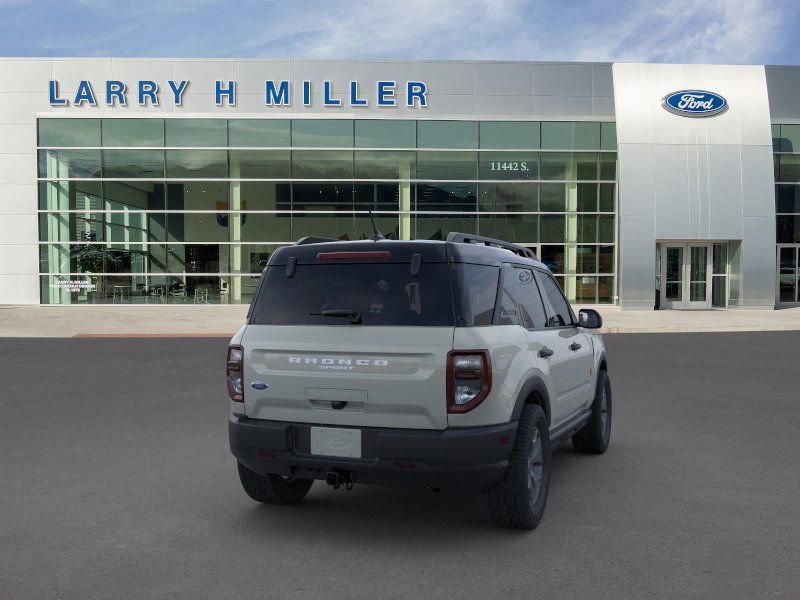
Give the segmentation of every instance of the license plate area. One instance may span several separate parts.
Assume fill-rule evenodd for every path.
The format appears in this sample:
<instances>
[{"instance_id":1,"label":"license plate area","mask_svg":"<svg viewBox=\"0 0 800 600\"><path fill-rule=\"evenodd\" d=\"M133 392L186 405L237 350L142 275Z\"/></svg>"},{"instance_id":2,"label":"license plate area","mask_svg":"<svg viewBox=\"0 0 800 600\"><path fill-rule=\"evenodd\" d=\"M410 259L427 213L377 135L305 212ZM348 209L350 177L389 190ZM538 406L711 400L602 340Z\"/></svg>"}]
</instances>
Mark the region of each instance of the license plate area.
<instances>
[{"instance_id":1,"label":"license plate area","mask_svg":"<svg viewBox=\"0 0 800 600\"><path fill-rule=\"evenodd\" d=\"M331 456L349 458L362 458L361 437L361 430L357 429L350 429L312 426L310 429L310 452L312 455L325 456Z\"/></svg>"}]
</instances>

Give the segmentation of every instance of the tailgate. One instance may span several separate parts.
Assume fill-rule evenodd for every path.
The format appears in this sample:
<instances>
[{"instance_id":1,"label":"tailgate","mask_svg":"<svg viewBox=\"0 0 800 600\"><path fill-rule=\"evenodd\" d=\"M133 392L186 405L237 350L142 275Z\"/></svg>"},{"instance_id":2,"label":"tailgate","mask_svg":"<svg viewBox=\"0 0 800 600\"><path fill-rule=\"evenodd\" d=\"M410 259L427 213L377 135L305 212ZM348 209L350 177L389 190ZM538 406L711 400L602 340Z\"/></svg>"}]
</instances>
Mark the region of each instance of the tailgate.
<instances>
[{"instance_id":1,"label":"tailgate","mask_svg":"<svg viewBox=\"0 0 800 600\"><path fill-rule=\"evenodd\" d=\"M446 358L453 341L453 327L363 326L248 325L242 341L244 349L244 399L246 415L251 418L320 424L430 429L443 429L447 427L445 384ZM254 389L253 382L268 384L265 390Z\"/></svg>"}]
</instances>

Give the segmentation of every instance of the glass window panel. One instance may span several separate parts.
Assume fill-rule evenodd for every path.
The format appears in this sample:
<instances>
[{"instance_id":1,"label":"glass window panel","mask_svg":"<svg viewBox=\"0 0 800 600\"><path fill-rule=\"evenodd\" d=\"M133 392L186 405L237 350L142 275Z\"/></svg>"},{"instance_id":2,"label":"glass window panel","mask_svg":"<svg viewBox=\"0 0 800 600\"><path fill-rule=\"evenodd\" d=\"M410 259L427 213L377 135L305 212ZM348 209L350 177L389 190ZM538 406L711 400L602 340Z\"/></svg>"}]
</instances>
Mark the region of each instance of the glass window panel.
<instances>
[{"instance_id":1,"label":"glass window panel","mask_svg":"<svg viewBox=\"0 0 800 600\"><path fill-rule=\"evenodd\" d=\"M71 118L67 119L45 119L38 120L38 146L64 147L100 147L100 119Z\"/></svg>"},{"instance_id":2,"label":"glass window panel","mask_svg":"<svg viewBox=\"0 0 800 600\"><path fill-rule=\"evenodd\" d=\"M241 248L232 252L231 257L231 271L235 272L252 273L256 274L261 273L266 266L270 257L282 245L260 244L243 244L239 246L233 244L231 248Z\"/></svg>"},{"instance_id":3,"label":"glass window panel","mask_svg":"<svg viewBox=\"0 0 800 600\"><path fill-rule=\"evenodd\" d=\"M351 219L354 205L353 184L332 183L328 184L300 184L294 183L292 191L292 210L297 211L304 211L308 210L319 211L327 211L331 210L347 212Z\"/></svg>"},{"instance_id":4,"label":"glass window panel","mask_svg":"<svg viewBox=\"0 0 800 600\"><path fill-rule=\"evenodd\" d=\"M575 163L575 175L570 177L582 180L598 180L598 154L594 153L576 153L572 156Z\"/></svg>"},{"instance_id":5,"label":"glass window panel","mask_svg":"<svg viewBox=\"0 0 800 600\"><path fill-rule=\"evenodd\" d=\"M566 238L566 217L563 215L542 215L540 218L540 238L542 243L563 243Z\"/></svg>"},{"instance_id":6,"label":"glass window panel","mask_svg":"<svg viewBox=\"0 0 800 600\"><path fill-rule=\"evenodd\" d=\"M601 183L599 186L599 208L600 212L614 212L614 184L606 183Z\"/></svg>"},{"instance_id":7,"label":"glass window panel","mask_svg":"<svg viewBox=\"0 0 800 600\"><path fill-rule=\"evenodd\" d=\"M598 242L603 243L612 243L615 241L614 222L614 215L602 215L598 217Z\"/></svg>"},{"instance_id":8,"label":"glass window panel","mask_svg":"<svg viewBox=\"0 0 800 600\"><path fill-rule=\"evenodd\" d=\"M399 239L400 223L401 218L397 213L373 212L373 217L377 228L386 239ZM367 214L356 214L354 219L355 227L355 239L368 239L373 236L372 221ZM406 217L410 226L412 218L406 212Z\"/></svg>"},{"instance_id":9,"label":"glass window panel","mask_svg":"<svg viewBox=\"0 0 800 600\"><path fill-rule=\"evenodd\" d=\"M494 149L538 149L540 144L540 124L536 122L500 122L482 121L480 125L480 147Z\"/></svg>"},{"instance_id":10,"label":"glass window panel","mask_svg":"<svg viewBox=\"0 0 800 600\"><path fill-rule=\"evenodd\" d=\"M544 183L540 185L540 203L542 212L566 212L566 196L567 186L563 184Z\"/></svg>"},{"instance_id":11,"label":"glass window panel","mask_svg":"<svg viewBox=\"0 0 800 600\"><path fill-rule=\"evenodd\" d=\"M601 125L601 150L617 150L616 127L616 123L603 122Z\"/></svg>"},{"instance_id":12,"label":"glass window panel","mask_svg":"<svg viewBox=\"0 0 800 600\"><path fill-rule=\"evenodd\" d=\"M164 178L164 151L158 150L103 150L103 169L104 177L115 178Z\"/></svg>"},{"instance_id":13,"label":"glass window panel","mask_svg":"<svg viewBox=\"0 0 800 600\"><path fill-rule=\"evenodd\" d=\"M229 261L230 245L216 244L171 244L167 246L168 258L168 273L220 273L229 271Z\"/></svg>"},{"instance_id":14,"label":"glass window panel","mask_svg":"<svg viewBox=\"0 0 800 600\"><path fill-rule=\"evenodd\" d=\"M477 190L475 184L457 184L416 184L416 211L450 211L473 212L477 210Z\"/></svg>"},{"instance_id":15,"label":"glass window panel","mask_svg":"<svg viewBox=\"0 0 800 600\"><path fill-rule=\"evenodd\" d=\"M43 241L61 242L76 241L89 242L104 241L106 231L104 213L84 212L80 213L39 213L39 223L40 235Z\"/></svg>"},{"instance_id":16,"label":"glass window panel","mask_svg":"<svg viewBox=\"0 0 800 600\"><path fill-rule=\"evenodd\" d=\"M291 184L282 182L257 182L231 182L231 195L232 201L230 205L230 210L282 210L286 211L291 210ZM239 205L235 204L238 190Z\"/></svg>"},{"instance_id":17,"label":"glass window panel","mask_svg":"<svg viewBox=\"0 0 800 600\"><path fill-rule=\"evenodd\" d=\"M69 276L54 275L41 277L41 296L43 304L104 304L129 303L133 302L134 277L122 275L107 276L95 275L81 275Z\"/></svg>"},{"instance_id":18,"label":"glass window panel","mask_svg":"<svg viewBox=\"0 0 800 600\"><path fill-rule=\"evenodd\" d=\"M541 122L541 146L543 149L568 150L573 148L574 132L574 122Z\"/></svg>"},{"instance_id":19,"label":"glass window panel","mask_svg":"<svg viewBox=\"0 0 800 600\"><path fill-rule=\"evenodd\" d=\"M229 214L224 212L217 212L213 213L167 213L167 238L169 242L215 242L230 241L231 237L229 227Z\"/></svg>"},{"instance_id":20,"label":"glass window panel","mask_svg":"<svg viewBox=\"0 0 800 600\"><path fill-rule=\"evenodd\" d=\"M297 147L327 147L331 148L348 147L353 147L354 126L352 120L337 120L304 119L292 121L292 146Z\"/></svg>"},{"instance_id":21,"label":"glass window panel","mask_svg":"<svg viewBox=\"0 0 800 600\"><path fill-rule=\"evenodd\" d=\"M780 125L781 151L786 152L800 152L800 125L795 124L793 125Z\"/></svg>"},{"instance_id":22,"label":"glass window panel","mask_svg":"<svg viewBox=\"0 0 800 600\"><path fill-rule=\"evenodd\" d=\"M779 271L780 275L795 275L797 267L797 248L793 247L785 247L780 248Z\"/></svg>"},{"instance_id":23,"label":"glass window panel","mask_svg":"<svg viewBox=\"0 0 800 600\"><path fill-rule=\"evenodd\" d=\"M415 233L415 239L423 239L444 240L452 232L477 233L477 220L474 215L432 214L419 214L414 217Z\"/></svg>"},{"instance_id":24,"label":"glass window panel","mask_svg":"<svg viewBox=\"0 0 800 600\"><path fill-rule=\"evenodd\" d=\"M166 150L166 177L171 178L228 178L228 173L227 151L223 150Z\"/></svg>"},{"instance_id":25,"label":"glass window panel","mask_svg":"<svg viewBox=\"0 0 800 600\"><path fill-rule=\"evenodd\" d=\"M407 211L402 217L397 212L400 208L400 196L404 193L407 199L405 203L406 208L410 210L412 190L410 184L405 183L397 184L356 184L355 189L355 234L357 239L365 239L371 237L373 233L372 222L369 216L365 211L371 210L378 230L388 239L399 239L400 219L407 219L410 227L411 217Z\"/></svg>"},{"instance_id":26,"label":"glass window panel","mask_svg":"<svg viewBox=\"0 0 800 600\"><path fill-rule=\"evenodd\" d=\"M565 259L565 246L561 245L542 245L540 253L540 259L553 273L564 273Z\"/></svg>"},{"instance_id":27,"label":"glass window panel","mask_svg":"<svg viewBox=\"0 0 800 600\"><path fill-rule=\"evenodd\" d=\"M611 303L613 300L613 284L614 278L607 276L601 276L597 278L598 280L598 303Z\"/></svg>"},{"instance_id":28,"label":"glass window panel","mask_svg":"<svg viewBox=\"0 0 800 600\"><path fill-rule=\"evenodd\" d=\"M776 219L776 225L777 229L776 236L777 243L791 243L800 242L800 216L782 216L778 215Z\"/></svg>"},{"instance_id":29,"label":"glass window panel","mask_svg":"<svg viewBox=\"0 0 800 600\"><path fill-rule=\"evenodd\" d=\"M39 161L38 169L39 177L55 178L100 178L101 166L100 150L40 150L38 155Z\"/></svg>"},{"instance_id":30,"label":"glass window panel","mask_svg":"<svg viewBox=\"0 0 800 600\"><path fill-rule=\"evenodd\" d=\"M800 213L800 185L776 185L776 213Z\"/></svg>"},{"instance_id":31,"label":"glass window panel","mask_svg":"<svg viewBox=\"0 0 800 600\"><path fill-rule=\"evenodd\" d=\"M229 184L225 182L184 182L180 183L167 183L167 206L169 211L184 210L223 211L230 210L229 199Z\"/></svg>"},{"instance_id":32,"label":"glass window panel","mask_svg":"<svg viewBox=\"0 0 800 600\"><path fill-rule=\"evenodd\" d=\"M157 147L164 146L164 119L145 119L124 118L120 119L102 119L102 145L109 147Z\"/></svg>"},{"instance_id":33,"label":"glass window panel","mask_svg":"<svg viewBox=\"0 0 800 600\"><path fill-rule=\"evenodd\" d=\"M353 211L351 210L346 212L320 213L293 213L292 218L292 239L296 241L307 236L313 236L344 240L354 239Z\"/></svg>"},{"instance_id":34,"label":"glass window panel","mask_svg":"<svg viewBox=\"0 0 800 600\"><path fill-rule=\"evenodd\" d=\"M589 215L579 214L577 217L577 242L592 243L597 242L597 235L598 233L597 226L598 217L594 215ZM612 240L602 240L605 241L614 241Z\"/></svg>"},{"instance_id":35,"label":"glass window panel","mask_svg":"<svg viewBox=\"0 0 800 600\"><path fill-rule=\"evenodd\" d=\"M597 122L576 122L574 125L574 137L573 148L579 150L591 150L600 149L601 141L601 124Z\"/></svg>"},{"instance_id":36,"label":"glass window panel","mask_svg":"<svg viewBox=\"0 0 800 600\"><path fill-rule=\"evenodd\" d=\"M558 180L575 179L572 175L572 157L571 153L557 153L549 152L541 154L541 178L545 180Z\"/></svg>"},{"instance_id":37,"label":"glass window panel","mask_svg":"<svg viewBox=\"0 0 800 600\"><path fill-rule=\"evenodd\" d=\"M48 182L39 182L39 208L43 210L101 210L103 206L101 195L101 183L97 181L50 181Z\"/></svg>"},{"instance_id":38,"label":"glass window panel","mask_svg":"<svg viewBox=\"0 0 800 600\"><path fill-rule=\"evenodd\" d=\"M616 181L616 161L617 157L616 153L604 152L600 154L600 179L607 181Z\"/></svg>"},{"instance_id":39,"label":"glass window panel","mask_svg":"<svg viewBox=\"0 0 800 600\"><path fill-rule=\"evenodd\" d=\"M278 179L291 177L290 151L233 150L229 151L230 178L257 179Z\"/></svg>"},{"instance_id":40,"label":"glass window panel","mask_svg":"<svg viewBox=\"0 0 800 600\"><path fill-rule=\"evenodd\" d=\"M614 246L598 246L598 273L614 273ZM660 273L660 269L656 271Z\"/></svg>"},{"instance_id":41,"label":"glass window panel","mask_svg":"<svg viewBox=\"0 0 800 600\"><path fill-rule=\"evenodd\" d=\"M287 147L291 146L290 129L290 120L286 119L229 119L228 124L229 146L234 147Z\"/></svg>"},{"instance_id":42,"label":"glass window panel","mask_svg":"<svg viewBox=\"0 0 800 600\"><path fill-rule=\"evenodd\" d=\"M773 157L774 179L777 183L779 180L780 157L780 156L781 155L774 154Z\"/></svg>"},{"instance_id":43,"label":"glass window panel","mask_svg":"<svg viewBox=\"0 0 800 600\"><path fill-rule=\"evenodd\" d=\"M712 306L724 308L726 305L726 277L720 276L712 277Z\"/></svg>"},{"instance_id":44,"label":"glass window panel","mask_svg":"<svg viewBox=\"0 0 800 600\"><path fill-rule=\"evenodd\" d=\"M773 149L774 152L778 152L781 151L780 134L780 125L772 125L771 130Z\"/></svg>"},{"instance_id":45,"label":"glass window panel","mask_svg":"<svg viewBox=\"0 0 800 600\"><path fill-rule=\"evenodd\" d=\"M228 145L227 128L227 121L222 119L192 118L188 119L178 118L169 118L165 120L166 146L187 147L224 147Z\"/></svg>"},{"instance_id":46,"label":"glass window panel","mask_svg":"<svg viewBox=\"0 0 800 600\"><path fill-rule=\"evenodd\" d=\"M597 264L598 258L598 246L590 245L578 245L576 249L576 273L599 273Z\"/></svg>"},{"instance_id":47,"label":"glass window panel","mask_svg":"<svg viewBox=\"0 0 800 600\"><path fill-rule=\"evenodd\" d=\"M353 151L293 151L292 156L292 173L294 178L307 179L349 179L353 177Z\"/></svg>"},{"instance_id":48,"label":"glass window panel","mask_svg":"<svg viewBox=\"0 0 800 600\"><path fill-rule=\"evenodd\" d=\"M779 302L795 302L797 290L797 277L793 275L791 276L781 276L779 280Z\"/></svg>"},{"instance_id":49,"label":"glass window panel","mask_svg":"<svg viewBox=\"0 0 800 600\"><path fill-rule=\"evenodd\" d=\"M150 226L154 221L148 213L108 213L105 218L105 237L106 241L124 244L126 248L132 243L137 244L153 240L153 235L162 236L161 226L163 222L161 214L155 220L156 232L150 233Z\"/></svg>"},{"instance_id":50,"label":"glass window panel","mask_svg":"<svg viewBox=\"0 0 800 600\"><path fill-rule=\"evenodd\" d=\"M104 202L104 209L109 210L163 210L165 206L165 186L161 183L133 181L129 182L103 182Z\"/></svg>"},{"instance_id":51,"label":"glass window panel","mask_svg":"<svg viewBox=\"0 0 800 600\"><path fill-rule=\"evenodd\" d=\"M478 147L478 123L469 121L417 121L418 148L443 148L472 149Z\"/></svg>"},{"instance_id":52,"label":"glass window panel","mask_svg":"<svg viewBox=\"0 0 800 600\"><path fill-rule=\"evenodd\" d=\"M713 275L725 275L727 272L727 243L715 243L713 246Z\"/></svg>"},{"instance_id":53,"label":"glass window panel","mask_svg":"<svg viewBox=\"0 0 800 600\"><path fill-rule=\"evenodd\" d=\"M417 179L446 180L475 180L477 170L477 153L471 152L417 152Z\"/></svg>"},{"instance_id":54,"label":"glass window panel","mask_svg":"<svg viewBox=\"0 0 800 600\"><path fill-rule=\"evenodd\" d=\"M597 184L581 183L577 183L577 210L581 212L597 212L598 208L598 189Z\"/></svg>"},{"instance_id":55,"label":"glass window panel","mask_svg":"<svg viewBox=\"0 0 800 600\"><path fill-rule=\"evenodd\" d=\"M359 148L416 148L416 122L412 120L367 120L357 119L355 123L355 146Z\"/></svg>"},{"instance_id":56,"label":"glass window panel","mask_svg":"<svg viewBox=\"0 0 800 600\"><path fill-rule=\"evenodd\" d=\"M778 182L800 182L800 154L796 155L788 155L784 154L779 157L779 165Z\"/></svg>"},{"instance_id":57,"label":"glass window panel","mask_svg":"<svg viewBox=\"0 0 800 600\"><path fill-rule=\"evenodd\" d=\"M479 185L479 210L487 212L539 212L539 183L487 183Z\"/></svg>"},{"instance_id":58,"label":"glass window panel","mask_svg":"<svg viewBox=\"0 0 800 600\"><path fill-rule=\"evenodd\" d=\"M524 214L503 214L499 215L480 215L478 225L478 234L515 243L526 244L536 244L539 239L539 216Z\"/></svg>"},{"instance_id":59,"label":"glass window panel","mask_svg":"<svg viewBox=\"0 0 800 600\"><path fill-rule=\"evenodd\" d=\"M241 240L248 242L291 242L291 213L242 213L238 215L234 213L229 215L229 219L233 222L240 218L241 224Z\"/></svg>"},{"instance_id":60,"label":"glass window panel","mask_svg":"<svg viewBox=\"0 0 800 600\"><path fill-rule=\"evenodd\" d=\"M515 151L516 152L480 152L479 157L479 178L491 180L505 179L520 180L538 179L538 167L539 153Z\"/></svg>"},{"instance_id":61,"label":"glass window panel","mask_svg":"<svg viewBox=\"0 0 800 600\"><path fill-rule=\"evenodd\" d=\"M103 244L41 244L39 248L39 273L104 273L105 249Z\"/></svg>"},{"instance_id":62,"label":"glass window panel","mask_svg":"<svg viewBox=\"0 0 800 600\"><path fill-rule=\"evenodd\" d=\"M597 283L598 277L592 275L588 276L580 276L580 275L575 278L576 282L575 289L575 302L585 304L593 304L597 302Z\"/></svg>"},{"instance_id":63,"label":"glass window panel","mask_svg":"<svg viewBox=\"0 0 800 600\"><path fill-rule=\"evenodd\" d=\"M537 329L545 327L547 318L543 302L537 282L530 269L525 269L515 268L517 297L519 302L520 315L523 326L530 329Z\"/></svg>"},{"instance_id":64,"label":"glass window panel","mask_svg":"<svg viewBox=\"0 0 800 600\"><path fill-rule=\"evenodd\" d=\"M411 179L415 177L416 152L410 151L406 152L400 151L355 151L355 178L360 179Z\"/></svg>"}]
</instances>

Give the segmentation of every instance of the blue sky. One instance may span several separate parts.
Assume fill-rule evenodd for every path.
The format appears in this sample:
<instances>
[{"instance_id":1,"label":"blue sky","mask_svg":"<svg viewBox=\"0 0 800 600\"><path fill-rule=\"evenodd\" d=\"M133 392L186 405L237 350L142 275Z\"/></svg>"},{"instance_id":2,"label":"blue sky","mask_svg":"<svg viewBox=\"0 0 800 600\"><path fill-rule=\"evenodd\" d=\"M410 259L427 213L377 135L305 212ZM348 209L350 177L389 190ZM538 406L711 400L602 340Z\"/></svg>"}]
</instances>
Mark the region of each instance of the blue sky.
<instances>
[{"instance_id":1,"label":"blue sky","mask_svg":"<svg viewBox=\"0 0 800 600\"><path fill-rule=\"evenodd\" d=\"M797 40L800 6L797 0L688 0L655 2L640 0L463 0L315 1L283 0L279 2L248 0L224 3L201 0L122 1L100 0L0 0L0 56L224 57L399 58L555 60L636 61L692 63L800 64L800 44Z\"/></svg>"}]
</instances>

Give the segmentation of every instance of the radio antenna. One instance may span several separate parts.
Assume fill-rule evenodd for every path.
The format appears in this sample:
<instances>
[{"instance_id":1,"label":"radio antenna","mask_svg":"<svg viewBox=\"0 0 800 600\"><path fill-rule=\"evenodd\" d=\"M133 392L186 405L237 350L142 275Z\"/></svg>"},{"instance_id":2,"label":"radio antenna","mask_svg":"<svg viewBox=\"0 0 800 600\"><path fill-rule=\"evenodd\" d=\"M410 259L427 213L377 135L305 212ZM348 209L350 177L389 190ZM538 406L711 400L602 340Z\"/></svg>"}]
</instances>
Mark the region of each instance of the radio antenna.
<instances>
[{"instance_id":1,"label":"radio antenna","mask_svg":"<svg viewBox=\"0 0 800 600\"><path fill-rule=\"evenodd\" d=\"M374 219L371 209L368 209L368 211L371 221L373 229L373 234L370 240L375 241L384 240L385 238L379 230L376 225Z\"/></svg>"}]
</instances>

